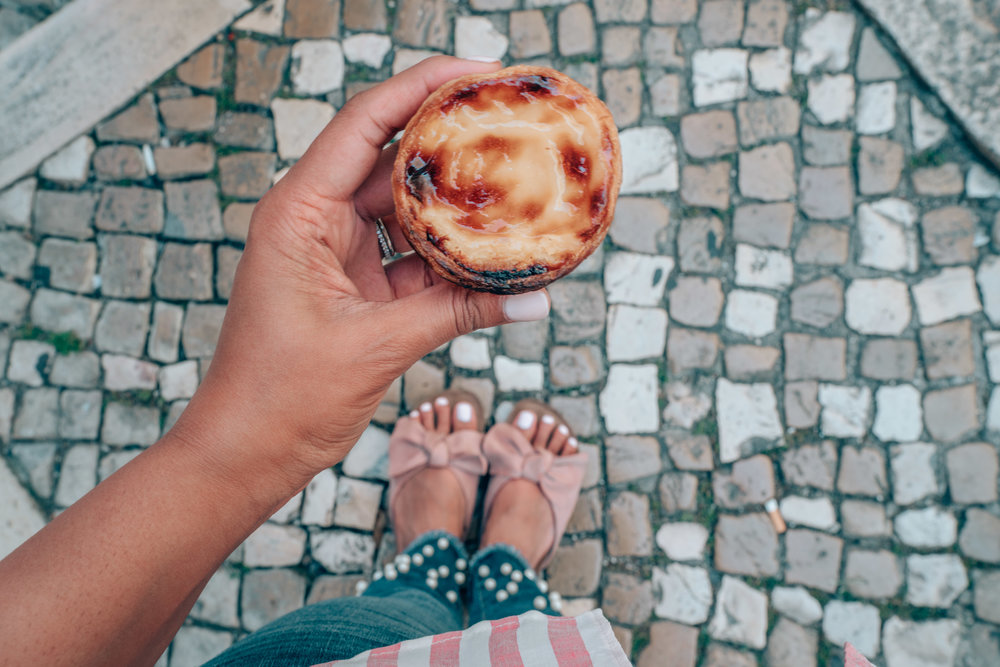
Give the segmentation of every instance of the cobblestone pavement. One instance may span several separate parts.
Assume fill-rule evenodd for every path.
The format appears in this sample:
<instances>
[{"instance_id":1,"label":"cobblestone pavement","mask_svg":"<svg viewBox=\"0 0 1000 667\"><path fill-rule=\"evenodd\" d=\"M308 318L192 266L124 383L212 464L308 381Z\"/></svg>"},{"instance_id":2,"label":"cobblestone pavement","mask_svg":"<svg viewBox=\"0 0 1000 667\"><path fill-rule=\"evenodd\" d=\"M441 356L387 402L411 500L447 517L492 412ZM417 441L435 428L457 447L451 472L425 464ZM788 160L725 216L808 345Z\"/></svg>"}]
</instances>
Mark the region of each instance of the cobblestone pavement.
<instances>
[{"instance_id":1,"label":"cobblestone pavement","mask_svg":"<svg viewBox=\"0 0 1000 667\"><path fill-rule=\"evenodd\" d=\"M445 52L556 66L602 94L621 129L626 175L614 225L602 251L552 288L553 314L547 322L506 326L464 337L416 364L389 392L372 425L344 463L326 472L247 540L209 584L161 665L198 664L240 636L303 604L347 593L394 549L391 531L384 531L387 435L396 416L448 384L472 390L503 419L518 396L541 396L564 413L595 462L549 576L573 613L600 605L638 665L837 665L845 639L882 665L1000 665L1000 516L997 448L1000 437L1000 189L998 174L978 157L877 27L848 2L761 0L462 0L272 0L239 20L133 101L0 195L0 435L0 554L160 437L184 407L210 359L254 204L347 98L434 52ZM762 507L776 497L789 530L778 535ZM0 8L0 35L33 17Z\"/></svg>"}]
</instances>

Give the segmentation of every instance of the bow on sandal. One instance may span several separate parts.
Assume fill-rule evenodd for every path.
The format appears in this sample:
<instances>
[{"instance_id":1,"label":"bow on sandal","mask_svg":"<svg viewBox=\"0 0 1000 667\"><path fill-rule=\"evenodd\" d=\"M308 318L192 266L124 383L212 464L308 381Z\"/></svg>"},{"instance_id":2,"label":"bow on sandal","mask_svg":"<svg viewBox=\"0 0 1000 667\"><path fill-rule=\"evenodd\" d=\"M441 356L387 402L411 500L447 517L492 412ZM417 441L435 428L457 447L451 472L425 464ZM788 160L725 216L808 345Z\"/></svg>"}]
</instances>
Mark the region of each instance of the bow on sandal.
<instances>
[{"instance_id":1,"label":"bow on sandal","mask_svg":"<svg viewBox=\"0 0 1000 667\"><path fill-rule=\"evenodd\" d=\"M536 449L518 428L509 422L493 425L483 440L483 450L490 467L490 478L484 502L483 523L488 520L495 498L505 484L516 479L523 479L535 483L548 504L553 518L553 532L550 545L539 567L545 567L551 559L575 507L586 470L588 457L586 452L579 451L575 454L558 456L547 450ZM522 408L530 410L540 415L549 414L558 417L550 408L534 401L523 401L514 408L512 416L518 414Z\"/></svg>"},{"instance_id":2,"label":"bow on sandal","mask_svg":"<svg viewBox=\"0 0 1000 667\"><path fill-rule=\"evenodd\" d=\"M425 428L419 418L403 417L398 420L389 442L389 475L390 479L389 502L390 520L396 525L396 498L399 491L416 474L427 468L447 468L451 470L461 487L465 501L465 516L463 522L463 532L468 531L475 505L480 480L487 470L487 461L482 452L482 410L475 397L464 392L449 391L441 394L449 399L449 411L459 402L466 402L473 406L478 424L478 429L461 429L448 433L441 433Z\"/></svg>"}]
</instances>

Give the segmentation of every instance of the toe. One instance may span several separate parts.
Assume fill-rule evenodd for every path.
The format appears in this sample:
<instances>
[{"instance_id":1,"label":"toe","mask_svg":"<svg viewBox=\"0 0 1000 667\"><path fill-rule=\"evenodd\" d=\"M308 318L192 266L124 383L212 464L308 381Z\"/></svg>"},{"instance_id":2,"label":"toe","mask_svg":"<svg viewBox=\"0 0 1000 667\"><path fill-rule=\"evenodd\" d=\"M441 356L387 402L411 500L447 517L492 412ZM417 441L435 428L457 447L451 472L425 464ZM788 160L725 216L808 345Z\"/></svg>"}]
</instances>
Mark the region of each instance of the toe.
<instances>
[{"instance_id":1,"label":"toe","mask_svg":"<svg viewBox=\"0 0 1000 667\"><path fill-rule=\"evenodd\" d=\"M441 433L448 433L452 431L451 422L451 407L448 398L444 396L438 396L434 402L434 411L436 419L436 430Z\"/></svg>"},{"instance_id":2,"label":"toe","mask_svg":"<svg viewBox=\"0 0 1000 667\"><path fill-rule=\"evenodd\" d=\"M532 444L538 449L544 449L548 448L550 439L556 427L556 422L554 417L549 414L544 414L541 418Z\"/></svg>"},{"instance_id":3,"label":"toe","mask_svg":"<svg viewBox=\"0 0 1000 667\"><path fill-rule=\"evenodd\" d=\"M459 401L455 406L453 414L455 430L468 430L476 428L475 412L473 406L468 401Z\"/></svg>"},{"instance_id":4,"label":"toe","mask_svg":"<svg viewBox=\"0 0 1000 667\"><path fill-rule=\"evenodd\" d=\"M570 436L570 429L564 424L559 424L555 429L549 440L548 447L549 451L556 455L560 455L562 452Z\"/></svg>"},{"instance_id":5,"label":"toe","mask_svg":"<svg viewBox=\"0 0 1000 667\"><path fill-rule=\"evenodd\" d=\"M567 439L560 455L570 456L568 455L576 454L579 450L579 445L578 441L575 437L571 436Z\"/></svg>"},{"instance_id":6,"label":"toe","mask_svg":"<svg viewBox=\"0 0 1000 667\"><path fill-rule=\"evenodd\" d=\"M535 414L529 410L523 410L517 414L514 425L525 437L530 442L532 442L537 428L537 419Z\"/></svg>"},{"instance_id":7,"label":"toe","mask_svg":"<svg viewBox=\"0 0 1000 667\"><path fill-rule=\"evenodd\" d=\"M433 407L430 402L424 402L419 406L420 420L422 426L428 430L433 430L435 425Z\"/></svg>"}]
</instances>

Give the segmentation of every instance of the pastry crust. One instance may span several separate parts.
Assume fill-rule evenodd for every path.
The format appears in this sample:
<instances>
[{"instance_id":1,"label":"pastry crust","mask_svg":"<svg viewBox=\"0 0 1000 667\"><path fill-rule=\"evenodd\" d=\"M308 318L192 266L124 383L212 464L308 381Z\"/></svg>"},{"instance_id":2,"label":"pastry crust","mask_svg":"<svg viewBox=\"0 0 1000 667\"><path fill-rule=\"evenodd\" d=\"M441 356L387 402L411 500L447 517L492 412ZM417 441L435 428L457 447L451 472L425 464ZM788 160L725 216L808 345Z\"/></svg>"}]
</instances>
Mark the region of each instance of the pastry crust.
<instances>
[{"instance_id":1,"label":"pastry crust","mask_svg":"<svg viewBox=\"0 0 1000 667\"><path fill-rule=\"evenodd\" d=\"M406 126L393 171L393 190L397 219L412 247L438 274L455 283L476 290L510 294L538 289L571 271L601 244L610 226L621 181L621 155L615 124L606 106L585 87L553 69L515 65L491 74L463 76L442 86L427 99Z\"/></svg>"}]
</instances>

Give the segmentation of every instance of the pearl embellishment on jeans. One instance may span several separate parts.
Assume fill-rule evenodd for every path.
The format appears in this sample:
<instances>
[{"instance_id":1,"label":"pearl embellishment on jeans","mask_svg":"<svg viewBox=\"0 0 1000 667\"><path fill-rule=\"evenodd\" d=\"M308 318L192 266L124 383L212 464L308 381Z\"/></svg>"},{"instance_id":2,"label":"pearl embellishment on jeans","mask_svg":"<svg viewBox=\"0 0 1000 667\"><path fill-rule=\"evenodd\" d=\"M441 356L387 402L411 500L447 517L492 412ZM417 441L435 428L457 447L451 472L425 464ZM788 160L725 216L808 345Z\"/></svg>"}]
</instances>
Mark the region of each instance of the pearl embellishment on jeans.
<instances>
[{"instance_id":1,"label":"pearl embellishment on jeans","mask_svg":"<svg viewBox=\"0 0 1000 667\"><path fill-rule=\"evenodd\" d=\"M461 572L457 572L454 576L455 581L459 585L463 585L466 581L466 575Z\"/></svg>"},{"instance_id":2,"label":"pearl embellishment on jeans","mask_svg":"<svg viewBox=\"0 0 1000 667\"><path fill-rule=\"evenodd\" d=\"M528 580L534 580L536 576L536 575L535 571L531 568L529 568L525 570L524 575Z\"/></svg>"},{"instance_id":3,"label":"pearl embellishment on jeans","mask_svg":"<svg viewBox=\"0 0 1000 667\"><path fill-rule=\"evenodd\" d=\"M431 544L423 545L422 552L425 557L429 557L433 556L434 552L434 548Z\"/></svg>"},{"instance_id":4,"label":"pearl embellishment on jeans","mask_svg":"<svg viewBox=\"0 0 1000 667\"><path fill-rule=\"evenodd\" d=\"M407 574L410 568L409 562L404 561L397 564L398 573Z\"/></svg>"},{"instance_id":5,"label":"pearl embellishment on jeans","mask_svg":"<svg viewBox=\"0 0 1000 667\"><path fill-rule=\"evenodd\" d=\"M484 578L488 577L490 575L490 571L489 567L485 565L480 565L477 571L479 577Z\"/></svg>"},{"instance_id":6,"label":"pearl embellishment on jeans","mask_svg":"<svg viewBox=\"0 0 1000 667\"><path fill-rule=\"evenodd\" d=\"M510 575L512 571L512 566L509 562L505 562L500 566L500 570L501 574L505 575Z\"/></svg>"},{"instance_id":7,"label":"pearl embellishment on jeans","mask_svg":"<svg viewBox=\"0 0 1000 667\"><path fill-rule=\"evenodd\" d=\"M357 595L361 595L368 587L368 582L362 580L357 582L355 587Z\"/></svg>"},{"instance_id":8,"label":"pearl embellishment on jeans","mask_svg":"<svg viewBox=\"0 0 1000 667\"><path fill-rule=\"evenodd\" d=\"M483 583L484 588L488 591L491 591L495 589L498 583L492 578L487 578Z\"/></svg>"},{"instance_id":9,"label":"pearl embellishment on jeans","mask_svg":"<svg viewBox=\"0 0 1000 667\"><path fill-rule=\"evenodd\" d=\"M515 595L518 591L518 584L512 581L506 584L506 591L511 595Z\"/></svg>"},{"instance_id":10,"label":"pearl embellishment on jeans","mask_svg":"<svg viewBox=\"0 0 1000 667\"><path fill-rule=\"evenodd\" d=\"M412 555L412 563L418 567L423 565L424 561L423 556L419 553Z\"/></svg>"},{"instance_id":11,"label":"pearl embellishment on jeans","mask_svg":"<svg viewBox=\"0 0 1000 667\"><path fill-rule=\"evenodd\" d=\"M426 575L429 579L438 579L439 575L436 569L429 569Z\"/></svg>"},{"instance_id":12,"label":"pearl embellishment on jeans","mask_svg":"<svg viewBox=\"0 0 1000 667\"><path fill-rule=\"evenodd\" d=\"M523 578L522 571L516 570L511 573L511 577L512 581L520 583Z\"/></svg>"},{"instance_id":13,"label":"pearl embellishment on jeans","mask_svg":"<svg viewBox=\"0 0 1000 667\"><path fill-rule=\"evenodd\" d=\"M460 558L456 560L455 566L457 570L465 570L467 566L467 562L464 558Z\"/></svg>"},{"instance_id":14,"label":"pearl embellishment on jeans","mask_svg":"<svg viewBox=\"0 0 1000 667\"><path fill-rule=\"evenodd\" d=\"M503 602L507 600L508 596L507 592L505 590L501 590L496 593L496 598L497 602Z\"/></svg>"},{"instance_id":15,"label":"pearl embellishment on jeans","mask_svg":"<svg viewBox=\"0 0 1000 667\"><path fill-rule=\"evenodd\" d=\"M437 588L438 583L439 582L435 579L428 578L425 582L428 588L435 589Z\"/></svg>"},{"instance_id":16,"label":"pearl embellishment on jeans","mask_svg":"<svg viewBox=\"0 0 1000 667\"><path fill-rule=\"evenodd\" d=\"M547 606L547 601L545 597L540 595L535 597L533 601L533 606L538 610L544 610Z\"/></svg>"},{"instance_id":17,"label":"pearl embellishment on jeans","mask_svg":"<svg viewBox=\"0 0 1000 667\"><path fill-rule=\"evenodd\" d=\"M438 573L439 573L441 577L447 577L450 573L449 569L446 565L442 565L438 567Z\"/></svg>"},{"instance_id":18,"label":"pearl embellishment on jeans","mask_svg":"<svg viewBox=\"0 0 1000 667\"><path fill-rule=\"evenodd\" d=\"M397 571L395 567L391 564L385 566L385 578L390 581L396 580L397 576Z\"/></svg>"},{"instance_id":19,"label":"pearl embellishment on jeans","mask_svg":"<svg viewBox=\"0 0 1000 667\"><path fill-rule=\"evenodd\" d=\"M437 541L437 547L441 550L446 550L450 545L449 541L444 537L440 537Z\"/></svg>"},{"instance_id":20,"label":"pearl embellishment on jeans","mask_svg":"<svg viewBox=\"0 0 1000 667\"><path fill-rule=\"evenodd\" d=\"M457 602L458 597L457 593L453 590L448 590L445 595L448 601L452 603Z\"/></svg>"}]
</instances>

